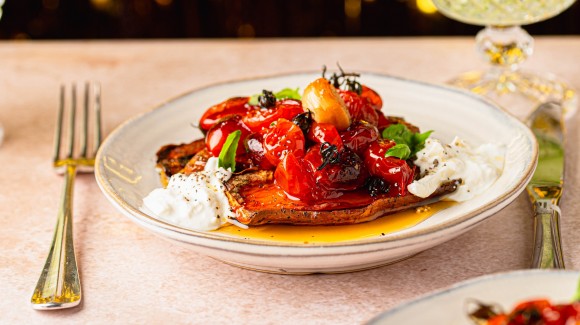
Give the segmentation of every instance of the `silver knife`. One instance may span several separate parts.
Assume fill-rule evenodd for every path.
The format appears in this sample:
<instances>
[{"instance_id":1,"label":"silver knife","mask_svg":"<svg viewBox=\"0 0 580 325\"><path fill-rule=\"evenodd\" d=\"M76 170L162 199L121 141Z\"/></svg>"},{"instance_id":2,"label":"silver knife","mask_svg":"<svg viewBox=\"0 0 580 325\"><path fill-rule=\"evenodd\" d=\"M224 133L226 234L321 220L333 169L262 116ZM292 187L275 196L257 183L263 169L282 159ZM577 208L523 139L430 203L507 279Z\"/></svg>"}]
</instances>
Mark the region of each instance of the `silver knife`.
<instances>
[{"instance_id":1,"label":"silver knife","mask_svg":"<svg viewBox=\"0 0 580 325\"><path fill-rule=\"evenodd\" d=\"M563 191L564 161L564 130L562 106L555 102L548 102L540 105L530 116L529 125L538 140L539 148L539 155L537 167L531 181L526 187L534 210L534 240L532 264L532 268L556 268L561 269L565 268L562 250L560 231L560 220L561 212L558 205Z\"/></svg>"}]
</instances>

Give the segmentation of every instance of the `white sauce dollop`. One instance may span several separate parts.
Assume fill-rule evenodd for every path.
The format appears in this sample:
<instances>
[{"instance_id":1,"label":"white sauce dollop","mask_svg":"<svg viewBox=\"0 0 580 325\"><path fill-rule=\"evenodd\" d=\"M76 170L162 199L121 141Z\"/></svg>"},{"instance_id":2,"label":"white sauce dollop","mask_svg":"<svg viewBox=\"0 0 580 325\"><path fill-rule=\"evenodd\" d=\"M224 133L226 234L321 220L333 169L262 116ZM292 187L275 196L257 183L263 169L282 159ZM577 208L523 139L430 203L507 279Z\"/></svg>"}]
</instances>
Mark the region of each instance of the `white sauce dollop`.
<instances>
[{"instance_id":1,"label":"white sauce dollop","mask_svg":"<svg viewBox=\"0 0 580 325\"><path fill-rule=\"evenodd\" d=\"M428 138L423 149L417 153L417 159L413 162L420 168L421 178L408 186L409 192L421 198L427 198L444 182L455 179L463 180L456 190L445 198L459 202L468 200L483 192L493 184L499 177L503 169L505 153L505 147L492 144L484 144L474 150L462 140L457 137L449 144L444 146L439 140Z\"/></svg>"},{"instance_id":2,"label":"white sauce dollop","mask_svg":"<svg viewBox=\"0 0 580 325\"><path fill-rule=\"evenodd\" d=\"M195 172L190 175L178 174L171 176L167 188L159 188L152 191L148 196L143 199L144 206L150 210L161 219L173 224L198 231L208 231L217 229L228 222L240 225L235 219L227 198L224 184L232 175L231 171L218 166L218 159L212 156L207 162L203 171Z\"/></svg>"}]
</instances>

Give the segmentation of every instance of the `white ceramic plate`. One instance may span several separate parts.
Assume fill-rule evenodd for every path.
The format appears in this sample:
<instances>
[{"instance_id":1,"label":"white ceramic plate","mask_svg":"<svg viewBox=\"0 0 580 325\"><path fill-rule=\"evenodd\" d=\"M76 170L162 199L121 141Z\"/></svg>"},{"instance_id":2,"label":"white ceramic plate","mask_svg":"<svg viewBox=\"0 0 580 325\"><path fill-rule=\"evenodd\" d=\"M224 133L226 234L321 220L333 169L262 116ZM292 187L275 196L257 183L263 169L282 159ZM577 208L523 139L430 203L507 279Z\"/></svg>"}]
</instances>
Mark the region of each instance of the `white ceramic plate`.
<instances>
[{"instance_id":1,"label":"white ceramic plate","mask_svg":"<svg viewBox=\"0 0 580 325\"><path fill-rule=\"evenodd\" d=\"M373 319L368 323L374 325L385 324L415 324L474 325L467 316L467 305L471 298L487 304L499 304L505 312L508 312L520 302L535 299L547 299L556 304L570 303L576 291L580 275L579 271L547 270L525 270L480 277L457 284L449 288L423 297L401 305L383 313Z\"/></svg>"},{"instance_id":2,"label":"white ceramic plate","mask_svg":"<svg viewBox=\"0 0 580 325\"><path fill-rule=\"evenodd\" d=\"M192 231L166 223L140 210L143 197L161 184L155 169L155 153L163 144L189 142L202 135L191 126L209 106L234 96L255 94L263 89L278 90L287 87L303 88L320 75L312 72L224 83L193 91L170 101L151 111L129 120L109 135L97 155L96 176L99 185L105 195L122 213L141 226L165 238L185 245L197 251L232 264L258 270L282 273L342 272L365 269L394 262L449 240L465 232L507 205L522 191L533 172L537 159L537 145L534 137L527 127L494 105L476 96L454 89L386 76L367 73L362 75L361 81L380 93L383 99L385 113L402 116L424 130L435 129L434 136L450 142L456 134L474 145L490 142L504 144L507 148L505 169L499 179L488 191L468 202L457 204L434 215L427 220L409 229L375 238L324 244L289 244L271 241L236 238L217 233Z\"/></svg>"}]
</instances>

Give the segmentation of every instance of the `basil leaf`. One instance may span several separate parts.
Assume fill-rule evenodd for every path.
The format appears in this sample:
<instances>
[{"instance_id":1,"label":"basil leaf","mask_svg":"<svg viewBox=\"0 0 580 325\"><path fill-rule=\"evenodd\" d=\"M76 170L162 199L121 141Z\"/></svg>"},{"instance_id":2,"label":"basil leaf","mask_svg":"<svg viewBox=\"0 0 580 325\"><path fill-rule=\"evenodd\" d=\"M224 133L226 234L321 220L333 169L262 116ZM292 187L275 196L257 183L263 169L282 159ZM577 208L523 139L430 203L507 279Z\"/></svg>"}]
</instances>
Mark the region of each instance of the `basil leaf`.
<instances>
[{"instance_id":1,"label":"basil leaf","mask_svg":"<svg viewBox=\"0 0 580 325\"><path fill-rule=\"evenodd\" d=\"M413 149L414 153L418 152L424 148L426 139L430 136L433 131L434 130L429 130L429 131L422 133L414 133L413 136Z\"/></svg>"},{"instance_id":2,"label":"basil leaf","mask_svg":"<svg viewBox=\"0 0 580 325\"><path fill-rule=\"evenodd\" d=\"M410 150L410 154L406 159L415 155L418 151L423 150L426 139L430 136L433 131L429 131L422 133L416 133L411 131L403 124L393 124L383 130L382 137L393 141L398 145L406 145Z\"/></svg>"},{"instance_id":3,"label":"basil leaf","mask_svg":"<svg viewBox=\"0 0 580 325\"><path fill-rule=\"evenodd\" d=\"M220 152L218 159L218 167L221 167L225 169L230 169L232 173L235 171L235 167L236 163L235 159L239 140L241 136L241 130L237 130L229 134Z\"/></svg>"},{"instance_id":4,"label":"basil leaf","mask_svg":"<svg viewBox=\"0 0 580 325\"><path fill-rule=\"evenodd\" d=\"M385 157L395 157L404 160L408 159L411 155L411 150L407 144L396 144L396 145L388 149L385 155Z\"/></svg>"},{"instance_id":5,"label":"basil leaf","mask_svg":"<svg viewBox=\"0 0 580 325\"><path fill-rule=\"evenodd\" d=\"M259 104L259 97L261 94L261 93L259 94L255 94L251 96L248 102L249 105L255 106Z\"/></svg>"},{"instance_id":6,"label":"basil leaf","mask_svg":"<svg viewBox=\"0 0 580 325\"><path fill-rule=\"evenodd\" d=\"M301 96L299 92L299 88L291 89L293 88L285 88L275 93L274 96L279 100L286 99L290 99L301 100ZM251 96L248 102L249 105L253 105L254 106L259 104L259 96L263 95L261 93L257 94L255 94Z\"/></svg>"},{"instance_id":7,"label":"basil leaf","mask_svg":"<svg viewBox=\"0 0 580 325\"><path fill-rule=\"evenodd\" d=\"M384 139L389 139L394 141L398 144L403 144L412 145L412 137L413 133L403 124L394 124L384 129L382 135Z\"/></svg>"},{"instance_id":8,"label":"basil leaf","mask_svg":"<svg viewBox=\"0 0 580 325\"><path fill-rule=\"evenodd\" d=\"M285 88L280 91L274 94L277 99L288 99L301 100L301 96L299 92L299 88L292 89L290 88Z\"/></svg>"}]
</instances>

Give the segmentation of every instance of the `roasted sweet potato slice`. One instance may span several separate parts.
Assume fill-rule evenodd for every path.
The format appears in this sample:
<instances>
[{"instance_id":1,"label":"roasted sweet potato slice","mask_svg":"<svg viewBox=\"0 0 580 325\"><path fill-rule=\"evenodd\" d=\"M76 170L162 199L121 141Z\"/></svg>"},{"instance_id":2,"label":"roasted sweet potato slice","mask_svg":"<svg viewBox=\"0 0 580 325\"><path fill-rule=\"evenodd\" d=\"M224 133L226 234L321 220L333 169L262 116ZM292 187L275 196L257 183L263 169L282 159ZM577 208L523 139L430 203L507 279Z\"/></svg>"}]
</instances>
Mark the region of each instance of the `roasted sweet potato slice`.
<instances>
[{"instance_id":1,"label":"roasted sweet potato slice","mask_svg":"<svg viewBox=\"0 0 580 325\"><path fill-rule=\"evenodd\" d=\"M373 220L379 217L399 211L432 203L440 200L443 195L453 192L457 187L458 181L451 181L441 186L433 195L425 199L408 194L404 196L391 197L386 194L373 198L364 190L350 192L339 198L311 203L289 199L283 191L273 183L273 173L269 171L252 171L233 176L227 184L229 201L237 216L239 222L248 225L257 225L281 223L299 225L327 225L354 224Z\"/></svg>"},{"instance_id":2,"label":"roasted sweet potato slice","mask_svg":"<svg viewBox=\"0 0 580 325\"><path fill-rule=\"evenodd\" d=\"M190 143L177 145L173 144L166 145L160 148L157 153L157 164L164 176L168 178L181 171L192 157L205 148L205 139L199 139Z\"/></svg>"}]
</instances>

